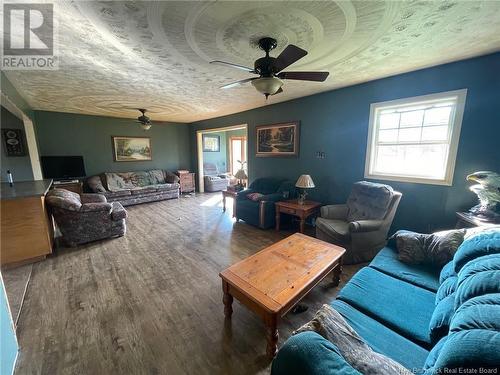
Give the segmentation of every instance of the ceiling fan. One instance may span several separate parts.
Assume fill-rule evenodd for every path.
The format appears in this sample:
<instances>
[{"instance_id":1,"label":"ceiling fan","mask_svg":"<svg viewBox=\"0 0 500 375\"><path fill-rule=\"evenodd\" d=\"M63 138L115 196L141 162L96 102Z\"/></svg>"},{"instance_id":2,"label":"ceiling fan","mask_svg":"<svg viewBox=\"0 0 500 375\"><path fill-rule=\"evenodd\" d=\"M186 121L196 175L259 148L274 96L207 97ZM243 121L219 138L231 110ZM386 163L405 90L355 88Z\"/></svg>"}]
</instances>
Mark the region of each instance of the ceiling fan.
<instances>
[{"instance_id":1,"label":"ceiling fan","mask_svg":"<svg viewBox=\"0 0 500 375\"><path fill-rule=\"evenodd\" d=\"M250 82L258 91L266 96L278 94L283 92L282 86L284 85L283 79L301 80L323 82L328 76L330 72L308 71L297 71L283 72L284 69L307 55L306 51L290 43L281 53L277 58L269 56L269 52L277 47L277 42L274 38L266 37L260 39L258 42L259 47L266 53L265 57L260 58L255 61L253 69L245 66L217 60L209 62L212 64L217 64L231 67L260 75L257 77L249 78L228 84L221 87L223 89L231 88L243 84Z\"/></svg>"},{"instance_id":2,"label":"ceiling fan","mask_svg":"<svg viewBox=\"0 0 500 375\"><path fill-rule=\"evenodd\" d=\"M137 118L137 121L140 125L145 131L150 129L152 125L152 123L149 117L145 115L145 114L147 110L145 109L137 109L143 114Z\"/></svg>"}]
</instances>

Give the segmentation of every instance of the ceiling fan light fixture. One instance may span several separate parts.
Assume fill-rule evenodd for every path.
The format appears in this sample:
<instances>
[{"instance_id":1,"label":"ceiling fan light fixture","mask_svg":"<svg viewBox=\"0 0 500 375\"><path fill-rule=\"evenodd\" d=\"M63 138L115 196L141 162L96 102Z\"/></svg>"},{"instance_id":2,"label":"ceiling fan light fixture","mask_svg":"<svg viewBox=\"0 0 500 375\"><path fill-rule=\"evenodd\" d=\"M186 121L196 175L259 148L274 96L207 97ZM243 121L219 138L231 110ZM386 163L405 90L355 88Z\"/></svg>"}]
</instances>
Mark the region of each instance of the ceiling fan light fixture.
<instances>
[{"instance_id":1,"label":"ceiling fan light fixture","mask_svg":"<svg viewBox=\"0 0 500 375\"><path fill-rule=\"evenodd\" d=\"M262 78L255 79L251 81L252 85L256 88L256 90L263 94L267 96L269 95L273 95L281 88L283 84L282 80L276 77L260 77Z\"/></svg>"},{"instance_id":2,"label":"ceiling fan light fixture","mask_svg":"<svg viewBox=\"0 0 500 375\"><path fill-rule=\"evenodd\" d=\"M149 130L151 128L152 124L150 123L140 123L141 128L146 131L147 130Z\"/></svg>"}]
</instances>

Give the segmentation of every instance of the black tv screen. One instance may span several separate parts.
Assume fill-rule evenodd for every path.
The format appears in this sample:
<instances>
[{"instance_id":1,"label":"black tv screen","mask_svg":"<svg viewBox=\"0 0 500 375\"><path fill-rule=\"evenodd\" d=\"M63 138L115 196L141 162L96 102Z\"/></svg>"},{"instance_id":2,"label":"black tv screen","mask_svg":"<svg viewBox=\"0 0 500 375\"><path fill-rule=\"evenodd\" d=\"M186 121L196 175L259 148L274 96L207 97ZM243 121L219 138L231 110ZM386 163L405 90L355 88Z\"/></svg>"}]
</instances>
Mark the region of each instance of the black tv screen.
<instances>
[{"instance_id":1,"label":"black tv screen","mask_svg":"<svg viewBox=\"0 0 500 375\"><path fill-rule=\"evenodd\" d=\"M83 158L82 156L41 156L41 165L44 178L51 179L63 179L80 178L86 176Z\"/></svg>"}]
</instances>

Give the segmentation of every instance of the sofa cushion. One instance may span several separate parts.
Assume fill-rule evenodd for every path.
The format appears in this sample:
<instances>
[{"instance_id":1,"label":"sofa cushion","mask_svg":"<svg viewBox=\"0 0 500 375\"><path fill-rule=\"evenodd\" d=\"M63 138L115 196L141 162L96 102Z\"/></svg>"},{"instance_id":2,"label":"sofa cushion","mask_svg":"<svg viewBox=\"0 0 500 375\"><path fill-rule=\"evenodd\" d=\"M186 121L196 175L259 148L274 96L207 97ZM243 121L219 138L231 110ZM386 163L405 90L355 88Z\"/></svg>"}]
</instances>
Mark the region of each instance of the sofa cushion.
<instances>
[{"instance_id":1,"label":"sofa cushion","mask_svg":"<svg viewBox=\"0 0 500 375\"><path fill-rule=\"evenodd\" d=\"M316 332L335 345L340 351L345 360L354 368L364 374L369 375L377 375L382 373L385 375L413 375L409 371L400 364L392 359L384 355L373 350L357 333L346 321L340 313L331 306L325 304L316 313L312 320L300 327L294 334L302 332L312 331Z\"/></svg>"},{"instance_id":2,"label":"sofa cushion","mask_svg":"<svg viewBox=\"0 0 500 375\"><path fill-rule=\"evenodd\" d=\"M104 186L100 175L94 175L96 176L92 176L85 180L86 185L92 192L97 193L102 193L106 192L106 188Z\"/></svg>"},{"instance_id":3,"label":"sofa cushion","mask_svg":"<svg viewBox=\"0 0 500 375\"><path fill-rule=\"evenodd\" d=\"M422 368L429 352L420 346L400 335L383 324L358 310L349 304L340 300L334 300L331 304L346 320L349 324L365 341L371 348L377 352L385 355L400 363L408 369L418 368Z\"/></svg>"},{"instance_id":4,"label":"sofa cushion","mask_svg":"<svg viewBox=\"0 0 500 375\"><path fill-rule=\"evenodd\" d=\"M347 218L349 222L360 220L368 220L373 219L378 220L383 219L387 211L394 193L392 188L388 185L374 183L363 181L354 183L350 194L348 198L347 203L349 209Z\"/></svg>"},{"instance_id":5,"label":"sofa cushion","mask_svg":"<svg viewBox=\"0 0 500 375\"><path fill-rule=\"evenodd\" d=\"M149 178L149 180L147 184L148 185L162 184L166 182L165 179L165 172L159 169L156 169L152 170L146 171Z\"/></svg>"},{"instance_id":6,"label":"sofa cushion","mask_svg":"<svg viewBox=\"0 0 500 375\"><path fill-rule=\"evenodd\" d=\"M492 330L500 332L500 293L491 293L472 298L467 301L456 310L450 325L450 332L456 332L466 330L477 329Z\"/></svg>"},{"instance_id":7,"label":"sofa cushion","mask_svg":"<svg viewBox=\"0 0 500 375\"><path fill-rule=\"evenodd\" d=\"M362 375L347 363L336 346L315 332L304 332L290 337L280 349L272 364L271 374L302 375L306 374L311 375L322 375L326 374L347 375Z\"/></svg>"},{"instance_id":8,"label":"sofa cushion","mask_svg":"<svg viewBox=\"0 0 500 375\"><path fill-rule=\"evenodd\" d=\"M385 247L378 253L369 265L370 267L396 278L429 290L434 292L438 290L439 286L439 282L438 278L439 272L438 268L426 265L416 265L406 264L398 260L398 255L397 251L390 247Z\"/></svg>"},{"instance_id":9,"label":"sofa cushion","mask_svg":"<svg viewBox=\"0 0 500 375\"><path fill-rule=\"evenodd\" d=\"M458 273L463 266L468 262L473 259L486 255L498 253L500 252L500 229L496 228L493 228L476 233L465 239L458 249L453 259L455 272Z\"/></svg>"},{"instance_id":10,"label":"sofa cushion","mask_svg":"<svg viewBox=\"0 0 500 375\"><path fill-rule=\"evenodd\" d=\"M440 272L439 277L439 281L440 285L442 283L448 278L452 276L456 276L456 274L454 268L454 264L453 260L452 260L445 265L444 265Z\"/></svg>"},{"instance_id":11,"label":"sofa cushion","mask_svg":"<svg viewBox=\"0 0 500 375\"><path fill-rule=\"evenodd\" d=\"M423 369L425 371L431 368L435 365L437 359L444 345L448 338L449 337L445 336L440 339L432 349L426 359L425 362Z\"/></svg>"},{"instance_id":12,"label":"sofa cushion","mask_svg":"<svg viewBox=\"0 0 500 375\"><path fill-rule=\"evenodd\" d=\"M316 227L325 233L337 240L341 243L349 242L350 238L349 223L345 221L332 219L320 218L316 218Z\"/></svg>"},{"instance_id":13,"label":"sofa cushion","mask_svg":"<svg viewBox=\"0 0 500 375\"><path fill-rule=\"evenodd\" d=\"M166 191L175 190L179 189L180 185L177 183L165 183L163 184L159 184L151 185L151 187L155 188L159 191Z\"/></svg>"},{"instance_id":14,"label":"sofa cushion","mask_svg":"<svg viewBox=\"0 0 500 375\"><path fill-rule=\"evenodd\" d=\"M436 305L442 300L450 295L455 292L457 285L458 278L457 276L454 276L447 278L439 287L438 291L436 293L436 302L435 300Z\"/></svg>"},{"instance_id":15,"label":"sofa cushion","mask_svg":"<svg viewBox=\"0 0 500 375\"><path fill-rule=\"evenodd\" d=\"M49 191L46 196L46 201L50 206L59 208L71 211L79 211L82 205L79 194L63 189L57 189L57 188Z\"/></svg>"},{"instance_id":16,"label":"sofa cushion","mask_svg":"<svg viewBox=\"0 0 500 375\"><path fill-rule=\"evenodd\" d=\"M111 192L113 191L108 191L102 195L109 199L125 197L132 195L130 190L118 190L118 191Z\"/></svg>"},{"instance_id":17,"label":"sofa cushion","mask_svg":"<svg viewBox=\"0 0 500 375\"><path fill-rule=\"evenodd\" d=\"M430 348L429 324L435 305L435 293L400 280L369 267L365 267L358 272L353 277L339 293L337 298L346 302L360 310L364 313L386 325L393 330L411 340L427 348Z\"/></svg>"},{"instance_id":18,"label":"sofa cushion","mask_svg":"<svg viewBox=\"0 0 500 375\"><path fill-rule=\"evenodd\" d=\"M149 193L156 193L158 189L156 187L152 186L145 186L141 187L136 187L130 190L132 195L143 195Z\"/></svg>"},{"instance_id":19,"label":"sofa cushion","mask_svg":"<svg viewBox=\"0 0 500 375\"><path fill-rule=\"evenodd\" d=\"M452 317L454 313L454 303L455 297L454 292L439 301L434 310L429 324L429 331L430 337L432 342L435 343L448 334L449 329Z\"/></svg>"}]
</instances>

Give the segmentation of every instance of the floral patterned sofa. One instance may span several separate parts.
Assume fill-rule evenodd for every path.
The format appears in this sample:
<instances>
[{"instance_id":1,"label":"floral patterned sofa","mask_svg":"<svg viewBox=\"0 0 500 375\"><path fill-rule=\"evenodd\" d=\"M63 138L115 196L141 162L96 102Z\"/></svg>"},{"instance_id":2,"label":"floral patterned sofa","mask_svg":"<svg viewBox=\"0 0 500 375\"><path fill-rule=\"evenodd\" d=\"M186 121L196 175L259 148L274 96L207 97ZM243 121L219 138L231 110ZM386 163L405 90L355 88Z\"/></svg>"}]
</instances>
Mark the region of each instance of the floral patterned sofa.
<instances>
[{"instance_id":1,"label":"floral patterned sofa","mask_svg":"<svg viewBox=\"0 0 500 375\"><path fill-rule=\"evenodd\" d=\"M119 202L125 206L179 197L179 177L173 173L164 170L156 169L155 170L127 172L108 172L92 176L86 179L84 187L85 191L92 193L98 193L104 195L109 202Z\"/></svg>"},{"instance_id":2,"label":"floral patterned sofa","mask_svg":"<svg viewBox=\"0 0 500 375\"><path fill-rule=\"evenodd\" d=\"M54 189L49 191L46 197L46 201L51 214L52 214L66 244L73 247L81 244L106 238L123 236L126 231L126 224L127 212L119 202L108 203L105 197L99 194L79 194L63 189Z\"/></svg>"}]
</instances>

